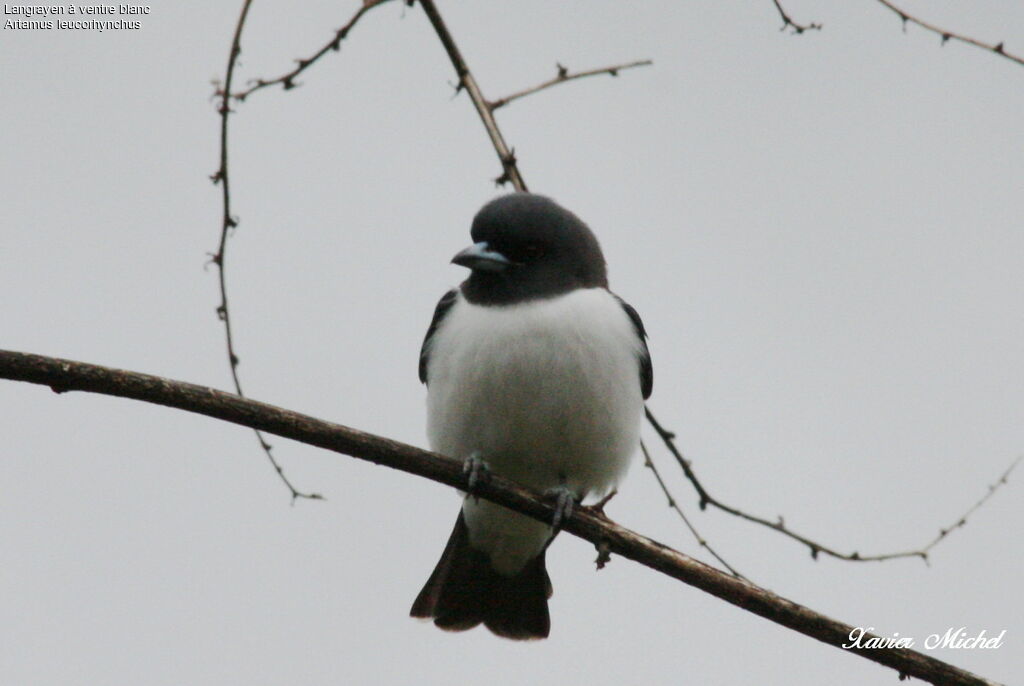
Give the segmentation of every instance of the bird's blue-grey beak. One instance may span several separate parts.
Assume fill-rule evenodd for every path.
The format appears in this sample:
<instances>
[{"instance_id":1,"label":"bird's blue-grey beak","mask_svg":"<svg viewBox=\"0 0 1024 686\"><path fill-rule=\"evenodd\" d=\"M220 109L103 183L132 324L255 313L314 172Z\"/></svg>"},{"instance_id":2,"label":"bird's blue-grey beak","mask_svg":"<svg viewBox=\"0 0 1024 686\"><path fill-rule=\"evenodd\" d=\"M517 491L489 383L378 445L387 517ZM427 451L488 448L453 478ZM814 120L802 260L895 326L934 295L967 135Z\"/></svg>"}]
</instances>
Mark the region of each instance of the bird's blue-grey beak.
<instances>
[{"instance_id":1,"label":"bird's blue-grey beak","mask_svg":"<svg viewBox=\"0 0 1024 686\"><path fill-rule=\"evenodd\" d=\"M451 262L457 265L466 267L472 270L495 272L502 272L513 263L501 253L491 249L487 242L478 242L461 251L452 258Z\"/></svg>"}]
</instances>

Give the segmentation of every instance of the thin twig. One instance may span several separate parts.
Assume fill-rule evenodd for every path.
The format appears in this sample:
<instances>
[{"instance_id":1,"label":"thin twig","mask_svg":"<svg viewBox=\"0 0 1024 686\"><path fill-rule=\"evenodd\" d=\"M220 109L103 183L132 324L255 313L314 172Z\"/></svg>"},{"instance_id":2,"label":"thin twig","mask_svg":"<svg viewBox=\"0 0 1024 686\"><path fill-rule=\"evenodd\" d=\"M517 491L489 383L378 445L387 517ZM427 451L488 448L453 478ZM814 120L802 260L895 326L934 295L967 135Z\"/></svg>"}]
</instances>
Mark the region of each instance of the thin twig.
<instances>
[{"instance_id":1,"label":"thin twig","mask_svg":"<svg viewBox=\"0 0 1024 686\"><path fill-rule=\"evenodd\" d=\"M787 28L791 28L793 34L801 34L809 30L822 30L822 24L818 23L800 24L792 20L792 19L781 4L780 0L772 0L783 22L783 24L780 30L784 32Z\"/></svg>"},{"instance_id":2,"label":"thin twig","mask_svg":"<svg viewBox=\"0 0 1024 686\"><path fill-rule=\"evenodd\" d=\"M207 387L144 374L32 354L0 351L0 377L48 386L58 392L79 390L140 400L194 412L398 469L464 490L469 488L463 462L384 438ZM618 525L588 508L577 508L561 525L565 531L779 624L838 648L850 643L854 628L705 564ZM843 650L897 670L901 676L913 676L934 684L988 686L994 683L929 656L903 647L862 648L858 646ZM550 500L493 473L490 478L476 484L473 494L543 522L550 522L556 510ZM888 645L884 639L864 633L865 645Z\"/></svg>"},{"instance_id":3,"label":"thin twig","mask_svg":"<svg viewBox=\"0 0 1024 686\"><path fill-rule=\"evenodd\" d=\"M516 190L523 192L529 190L518 168L514 152L505 141L489 106L460 51L432 0L420 0L420 4L441 41L458 77L456 92L465 88L486 130L503 168L502 174L494 180L500 185L510 182Z\"/></svg>"},{"instance_id":4,"label":"thin twig","mask_svg":"<svg viewBox=\"0 0 1024 686\"><path fill-rule=\"evenodd\" d=\"M578 72L570 72L567 67L560 64L556 65L557 72L556 76L540 84L514 93L496 100L487 102L487 106L492 112L508 104L513 101L569 81L597 75L607 74L614 77L621 71L633 68L652 65L652 60L647 59L632 62Z\"/></svg>"},{"instance_id":5,"label":"thin twig","mask_svg":"<svg viewBox=\"0 0 1024 686\"><path fill-rule=\"evenodd\" d=\"M927 562L929 551L952 531L965 525L967 517L985 503L1000 485L1005 484L1010 473L1022 458L1017 459L995 484L989 486L989 492L965 513L951 526L941 530L939 536L921 549L887 554L864 555L856 551L849 553L842 553L788 529L782 516L775 521L752 515L726 504L710 495L697 477L688 460L681 454L674 441L675 435L663 427L655 418L649 408L645 408L647 418L696 490L699 497L699 505L702 510L711 505L718 509L748 521L767 527L803 544L808 548L813 559L817 559L820 553L840 560L859 562L872 562L903 558L917 557Z\"/></svg>"},{"instance_id":6,"label":"thin twig","mask_svg":"<svg viewBox=\"0 0 1024 686\"><path fill-rule=\"evenodd\" d=\"M887 0L876 0L881 4L898 15L902 22L904 31L908 23L912 23L940 36L942 46L950 40L954 40L986 50L1024 66L1024 57L1007 52L1002 41L996 44L988 43L951 31L941 28L919 19L896 6Z\"/></svg>"},{"instance_id":7,"label":"thin twig","mask_svg":"<svg viewBox=\"0 0 1024 686\"><path fill-rule=\"evenodd\" d=\"M330 52L340 51L341 42L345 39L350 31L365 13L388 0L364 0L363 4L345 25L335 30L333 38L309 57L297 59L295 68L281 76L271 79L256 78L250 81L248 88L230 95L236 100L243 101L254 92L280 83L285 91L301 85L295 81L296 77Z\"/></svg>"},{"instance_id":8,"label":"thin twig","mask_svg":"<svg viewBox=\"0 0 1024 686\"><path fill-rule=\"evenodd\" d=\"M1024 456L1019 456L1007 469L995 483L989 485L986 494L981 498L971 507L955 522L949 526L941 529L938 536L920 550L924 553L928 553L931 549L955 530L966 525L968 517L985 504L994 494L999 488L1007 483L1010 474L1024 458Z\"/></svg>"},{"instance_id":9,"label":"thin twig","mask_svg":"<svg viewBox=\"0 0 1024 686\"><path fill-rule=\"evenodd\" d=\"M679 506L678 503L669 490L659 471L655 465L644 442L641 439L640 446L645 459L644 466L651 470L664 495L667 499L669 507L674 510L697 541L700 547L705 549L735 577L742 579L747 579L714 550L703 536L699 533Z\"/></svg>"},{"instance_id":10,"label":"thin twig","mask_svg":"<svg viewBox=\"0 0 1024 686\"><path fill-rule=\"evenodd\" d=\"M219 318L224 324L226 343L231 374L236 391L239 396L244 396L238 373L239 358L234 345L228 301L225 270L226 247L228 238L234 228L238 226L238 219L231 214L231 203L228 160L228 125L231 112L230 106L231 90L237 60L241 50L241 38L252 0L244 0L231 45L224 81L215 94L221 99L218 111L220 118L220 167L210 178L216 184L220 184L222 193L222 222L220 239L216 253L211 255L211 260L217 267L218 271L221 302L216 311ZM273 455L272 447L256 429L255 434L261 448L281 480L289 490L293 504L297 498L322 499L321 494L301 492L294 487Z\"/></svg>"}]
</instances>

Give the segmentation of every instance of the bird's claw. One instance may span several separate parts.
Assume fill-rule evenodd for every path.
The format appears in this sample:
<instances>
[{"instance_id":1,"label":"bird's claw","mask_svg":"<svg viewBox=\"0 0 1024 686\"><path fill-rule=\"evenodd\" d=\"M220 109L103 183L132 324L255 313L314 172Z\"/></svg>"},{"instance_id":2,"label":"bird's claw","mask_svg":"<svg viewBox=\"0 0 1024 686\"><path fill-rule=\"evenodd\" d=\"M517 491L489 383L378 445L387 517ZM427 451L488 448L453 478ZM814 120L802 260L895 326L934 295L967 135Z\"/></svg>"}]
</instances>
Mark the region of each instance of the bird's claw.
<instances>
[{"instance_id":1,"label":"bird's claw","mask_svg":"<svg viewBox=\"0 0 1024 686\"><path fill-rule=\"evenodd\" d=\"M463 474L467 476L467 494L473 494L478 484L487 479L490 474L490 468L479 452L475 451L464 461L463 468Z\"/></svg>"},{"instance_id":2,"label":"bird's claw","mask_svg":"<svg viewBox=\"0 0 1024 686\"><path fill-rule=\"evenodd\" d=\"M555 530L559 530L562 524L572 516L577 500L576 495L564 485L545 491L545 496L554 500L554 505L555 511L552 520L552 526Z\"/></svg>"}]
</instances>

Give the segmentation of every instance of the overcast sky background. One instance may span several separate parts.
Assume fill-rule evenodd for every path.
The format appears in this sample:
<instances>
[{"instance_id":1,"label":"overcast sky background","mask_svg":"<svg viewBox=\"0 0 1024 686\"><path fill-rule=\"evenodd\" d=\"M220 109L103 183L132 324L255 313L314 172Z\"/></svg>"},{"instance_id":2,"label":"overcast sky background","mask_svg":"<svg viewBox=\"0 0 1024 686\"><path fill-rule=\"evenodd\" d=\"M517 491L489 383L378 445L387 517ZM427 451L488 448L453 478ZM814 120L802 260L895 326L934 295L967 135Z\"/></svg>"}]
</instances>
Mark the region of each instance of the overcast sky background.
<instances>
[{"instance_id":1,"label":"overcast sky background","mask_svg":"<svg viewBox=\"0 0 1024 686\"><path fill-rule=\"evenodd\" d=\"M654 67L565 85L500 110L499 120L532 189L551 195L587 221L603 242L613 286L645 318L656 369L652 410L670 427L712 493L844 550L886 552L919 547L962 514L1024 449L1024 136L1024 67L909 27L876 2L787 2L795 19L823 22L823 32L784 34L772 3L516 2L439 3L486 95L495 98L551 77L558 61L576 70L651 57ZM407 618L408 608L443 548L458 508L458 497L436 483L280 439L272 441L290 479L328 501L292 505L247 429L143 403L0 381L0 681L4 684L665 684L895 684L896 673L792 632L620 558L595 574L592 546L563 535L547 556L554 587L551 639L530 645L499 640L482 629L454 636ZM424 390L415 377L419 346L437 298L465 275L447 260L469 242L469 223L501 169L466 97L452 97L453 72L422 11L393 1L368 13L342 48L301 76L302 88L258 92L231 118L231 172L239 227L229 246L228 273L243 383L252 397L424 447ZM155 3L139 31L0 30L0 346L121 367L229 389L215 270L203 267L219 236L220 192L207 177L217 169L218 123L210 80L221 78L240 2ZM756 582L839 620L918 640L953 627L1007 636L998 651L933 651L934 656L1001 682L1024 677L1024 471L933 553L930 568L916 559L864 565L810 558L806 548L717 512L698 512L694 494L659 447L654 455L696 525L728 560ZM327 41L357 7L356 1L257 2L244 35L238 80L278 75ZM1004 1L906 2L906 8L940 25L1024 52L1024 4ZM639 462L608 511L615 520L692 555L700 552Z\"/></svg>"}]
</instances>

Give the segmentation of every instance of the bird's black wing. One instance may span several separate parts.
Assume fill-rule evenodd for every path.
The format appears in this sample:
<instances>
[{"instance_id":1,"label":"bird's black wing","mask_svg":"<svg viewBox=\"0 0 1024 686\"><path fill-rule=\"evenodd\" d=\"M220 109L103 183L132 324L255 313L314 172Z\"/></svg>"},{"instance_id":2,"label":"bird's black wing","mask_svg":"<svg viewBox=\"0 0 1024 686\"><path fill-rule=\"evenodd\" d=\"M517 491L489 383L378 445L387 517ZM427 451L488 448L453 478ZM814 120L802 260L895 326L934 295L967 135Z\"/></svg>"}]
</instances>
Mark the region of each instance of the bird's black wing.
<instances>
[{"instance_id":1,"label":"bird's black wing","mask_svg":"<svg viewBox=\"0 0 1024 686\"><path fill-rule=\"evenodd\" d=\"M642 348L639 354L639 361L640 367L639 374L642 393L645 400L651 395L653 384L653 368L650 353L646 343L647 334L641 319L639 315L635 309L619 297L615 296L618 301L631 320L641 343Z\"/></svg>"},{"instance_id":2,"label":"bird's black wing","mask_svg":"<svg viewBox=\"0 0 1024 686\"><path fill-rule=\"evenodd\" d=\"M442 321L457 299L458 288L449 291L440 299L435 309L432 319L425 336L421 349L419 359L419 378L422 383L427 383L427 369L429 361L429 346L431 339ZM639 322L638 316L634 321Z\"/></svg>"}]
</instances>

